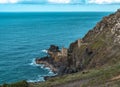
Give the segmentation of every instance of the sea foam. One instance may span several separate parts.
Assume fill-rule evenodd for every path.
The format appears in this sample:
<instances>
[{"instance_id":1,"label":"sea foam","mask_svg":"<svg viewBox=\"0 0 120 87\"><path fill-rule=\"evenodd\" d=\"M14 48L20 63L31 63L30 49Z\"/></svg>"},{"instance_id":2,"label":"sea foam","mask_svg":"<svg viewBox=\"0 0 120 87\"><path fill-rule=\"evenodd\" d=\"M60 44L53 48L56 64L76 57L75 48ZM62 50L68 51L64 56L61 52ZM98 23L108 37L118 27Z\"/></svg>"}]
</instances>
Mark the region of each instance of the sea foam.
<instances>
[{"instance_id":1,"label":"sea foam","mask_svg":"<svg viewBox=\"0 0 120 87\"><path fill-rule=\"evenodd\" d=\"M53 76L58 75L54 73L49 67L45 67L45 65L43 64L36 64L35 59L35 57L29 65L34 66L38 66L43 69L46 70L48 70L48 73L45 75L38 75L36 79L27 80L27 82L40 82L45 81L44 77L49 76Z\"/></svg>"},{"instance_id":2,"label":"sea foam","mask_svg":"<svg viewBox=\"0 0 120 87\"><path fill-rule=\"evenodd\" d=\"M35 57L29 65L34 66L42 66L40 64L36 64L35 59Z\"/></svg>"},{"instance_id":3,"label":"sea foam","mask_svg":"<svg viewBox=\"0 0 120 87\"><path fill-rule=\"evenodd\" d=\"M38 78L34 80L27 80L27 82L41 82L45 81L44 77L40 75L38 75Z\"/></svg>"},{"instance_id":4,"label":"sea foam","mask_svg":"<svg viewBox=\"0 0 120 87\"><path fill-rule=\"evenodd\" d=\"M48 53L48 50L42 50L43 53Z\"/></svg>"}]
</instances>

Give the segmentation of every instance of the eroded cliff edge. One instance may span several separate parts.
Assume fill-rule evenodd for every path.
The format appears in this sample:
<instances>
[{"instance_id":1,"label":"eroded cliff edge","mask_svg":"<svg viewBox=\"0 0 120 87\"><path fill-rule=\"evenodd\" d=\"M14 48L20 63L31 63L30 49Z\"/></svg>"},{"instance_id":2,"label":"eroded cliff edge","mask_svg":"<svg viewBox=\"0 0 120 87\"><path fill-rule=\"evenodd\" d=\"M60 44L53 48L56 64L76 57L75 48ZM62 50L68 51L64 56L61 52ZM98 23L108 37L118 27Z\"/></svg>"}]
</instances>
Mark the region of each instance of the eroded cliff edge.
<instances>
[{"instance_id":1,"label":"eroded cliff edge","mask_svg":"<svg viewBox=\"0 0 120 87\"><path fill-rule=\"evenodd\" d=\"M91 68L100 67L102 66L115 64L116 62L120 61L120 8L117 12L108 16L103 18L100 22L98 22L96 26L86 34L84 38L82 38L82 42L80 47L79 44L79 40L75 42L72 43L69 48L69 52L68 59L70 60L69 65L72 67L76 67L77 69L81 68L79 69Z\"/></svg>"},{"instance_id":2,"label":"eroded cliff edge","mask_svg":"<svg viewBox=\"0 0 120 87\"><path fill-rule=\"evenodd\" d=\"M68 49L64 49L64 47L61 51L57 48L58 47L54 48L55 46L54 45L52 50L50 50L52 47L49 48L48 53L50 55L48 58L46 57L42 59L36 60L37 63L41 63L47 65L49 68L50 66L52 70L57 72L59 74L65 74L78 72L88 68L95 68L104 66L109 65L111 65L119 61L120 59L120 8L117 12L108 16L103 18L100 22L98 22L96 26L86 34L84 38L74 41L76 42L71 43ZM65 57L64 55L65 53Z\"/></svg>"},{"instance_id":3,"label":"eroded cliff edge","mask_svg":"<svg viewBox=\"0 0 120 87\"><path fill-rule=\"evenodd\" d=\"M59 76L49 79L45 82L36 84L32 84L31 87L37 87L37 85L43 87L47 87L45 86L52 87L95 87L119 87L120 85L120 9L115 12L115 13L103 18L100 22L98 22L96 26L86 34L84 38L74 41L76 42L71 43L68 49L67 50L67 56L64 61L64 63L62 61L60 66L58 68L60 72L61 70L61 74L66 74L66 75ZM67 74L69 73L71 73L72 74ZM64 67L60 68L62 66Z\"/></svg>"},{"instance_id":4,"label":"eroded cliff edge","mask_svg":"<svg viewBox=\"0 0 120 87\"><path fill-rule=\"evenodd\" d=\"M60 76L53 78L41 83L29 83L29 84L23 81L21 84L21 82L9 85L6 84L0 87L25 87L89 87L120 87L120 9L116 12L115 13L103 18L100 22L98 22L96 26L86 34L84 38L74 41L76 42L71 43L69 48L66 50L67 49L63 49L63 53L62 52L62 50L59 50L58 47L55 47L56 50L51 50L53 51L52 55L50 52L50 56L46 56L45 58L39 59L38 58L38 63L42 63L45 64L44 61L50 64L47 66L52 65L53 68L58 69L57 71L62 73L60 74L65 74L66 72L66 75ZM75 74L67 74L69 73L73 73ZM64 53L64 51L65 52L65 56ZM64 54L62 55L61 57L61 54ZM78 73L74 73L76 72L78 72ZM66 55L67 52L67 57Z\"/></svg>"}]
</instances>

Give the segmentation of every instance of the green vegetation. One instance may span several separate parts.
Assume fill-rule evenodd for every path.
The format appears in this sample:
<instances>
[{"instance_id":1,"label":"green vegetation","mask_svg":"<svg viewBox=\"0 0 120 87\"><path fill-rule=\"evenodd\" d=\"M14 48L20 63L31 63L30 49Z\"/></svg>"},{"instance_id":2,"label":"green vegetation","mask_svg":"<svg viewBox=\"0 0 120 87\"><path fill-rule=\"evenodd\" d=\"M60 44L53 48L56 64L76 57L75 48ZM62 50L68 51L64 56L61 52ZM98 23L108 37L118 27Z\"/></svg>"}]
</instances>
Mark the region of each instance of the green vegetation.
<instances>
[{"instance_id":1,"label":"green vegetation","mask_svg":"<svg viewBox=\"0 0 120 87\"><path fill-rule=\"evenodd\" d=\"M100 40L98 40L98 41L91 45L92 49L98 49L104 45L104 42Z\"/></svg>"},{"instance_id":2,"label":"green vegetation","mask_svg":"<svg viewBox=\"0 0 120 87\"><path fill-rule=\"evenodd\" d=\"M19 81L21 82L17 82L12 84L6 84L6 83L1 86L0 87L28 87L28 83L25 81Z\"/></svg>"},{"instance_id":3,"label":"green vegetation","mask_svg":"<svg viewBox=\"0 0 120 87\"><path fill-rule=\"evenodd\" d=\"M81 86L79 87L88 87L88 85L91 87L99 85L103 84L101 85L103 85L112 81L109 81L114 77L120 75L120 63L117 64L113 66L111 66L104 68L98 69L94 69L88 70L81 72L73 74L66 75L59 77L52 78L45 82L41 83L31 84L31 87L55 87L59 85L68 84L72 82L78 81L81 82ZM117 81L115 83L117 86ZM111 83L114 84L114 81ZM120 87L120 84L118 84L119 85Z\"/></svg>"},{"instance_id":4,"label":"green vegetation","mask_svg":"<svg viewBox=\"0 0 120 87\"><path fill-rule=\"evenodd\" d=\"M120 78L113 81L111 79L119 75L120 75L120 63L118 63L112 66L109 66L104 68L96 69L84 70L84 71L72 74L70 74L66 75L53 78L52 78L45 82L39 83L29 83L29 84L25 81L23 81L11 84L4 84L1 86L0 87L55 87L59 86L63 87L60 85L71 84L73 82L75 82L80 81L78 82L82 84L81 85L77 87L88 87L88 84L91 87L97 86L98 85L102 85L99 87L107 87L104 85L108 84L112 85L109 87L119 87L120 85Z\"/></svg>"},{"instance_id":5,"label":"green vegetation","mask_svg":"<svg viewBox=\"0 0 120 87\"><path fill-rule=\"evenodd\" d=\"M79 47L78 46L77 41L71 44L69 50L67 61L63 61L66 62L70 65L65 67L70 69L71 70L77 69L75 70L80 72L78 72L73 74L67 74L62 76L58 76L54 78L52 78L44 82L33 83L29 83L29 84L25 81L18 82L13 84L4 84L0 87L120 87L120 45L120 40L118 36L120 35L119 27L118 22L119 24L120 20L118 20L120 17L120 10L114 14L104 18L103 19L102 21L98 23L94 29L88 32L88 34L84 37L82 42L83 44ZM87 43L87 45L82 45L85 43ZM64 64L63 62L62 67ZM113 32L110 31L115 31Z\"/></svg>"}]
</instances>

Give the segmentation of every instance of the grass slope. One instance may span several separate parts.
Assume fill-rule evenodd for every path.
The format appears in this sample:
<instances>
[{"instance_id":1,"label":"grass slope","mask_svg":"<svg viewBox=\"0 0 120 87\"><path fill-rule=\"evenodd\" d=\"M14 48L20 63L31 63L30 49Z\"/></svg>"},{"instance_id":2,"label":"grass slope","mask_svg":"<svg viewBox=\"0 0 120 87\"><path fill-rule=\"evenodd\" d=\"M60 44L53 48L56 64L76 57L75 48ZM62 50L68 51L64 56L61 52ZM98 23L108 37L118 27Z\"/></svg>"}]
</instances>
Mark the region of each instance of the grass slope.
<instances>
[{"instance_id":1,"label":"grass slope","mask_svg":"<svg viewBox=\"0 0 120 87\"><path fill-rule=\"evenodd\" d=\"M45 82L41 83L32 83L31 82L30 87L120 87L120 78L115 79L111 79L114 78L120 75L120 63L116 64L115 65L103 68L97 69L88 70L81 72L73 74L66 75L59 77L52 78Z\"/></svg>"}]
</instances>

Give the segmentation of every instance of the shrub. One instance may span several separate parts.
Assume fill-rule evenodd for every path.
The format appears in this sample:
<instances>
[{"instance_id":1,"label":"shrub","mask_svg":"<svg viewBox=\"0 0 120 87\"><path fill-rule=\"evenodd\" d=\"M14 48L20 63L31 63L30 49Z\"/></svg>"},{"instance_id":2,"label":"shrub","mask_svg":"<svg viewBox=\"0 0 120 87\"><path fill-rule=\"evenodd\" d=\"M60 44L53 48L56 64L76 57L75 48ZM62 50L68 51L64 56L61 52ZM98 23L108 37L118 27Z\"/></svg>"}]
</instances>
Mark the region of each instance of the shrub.
<instances>
[{"instance_id":1,"label":"shrub","mask_svg":"<svg viewBox=\"0 0 120 87\"><path fill-rule=\"evenodd\" d=\"M28 83L24 80L22 81L11 84L4 84L1 86L0 87L28 87Z\"/></svg>"}]
</instances>

